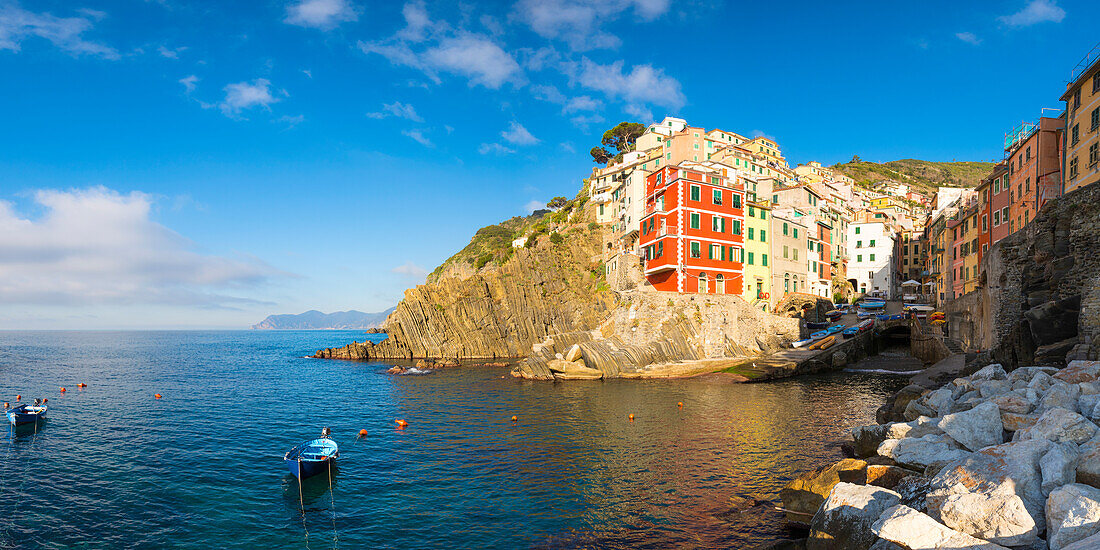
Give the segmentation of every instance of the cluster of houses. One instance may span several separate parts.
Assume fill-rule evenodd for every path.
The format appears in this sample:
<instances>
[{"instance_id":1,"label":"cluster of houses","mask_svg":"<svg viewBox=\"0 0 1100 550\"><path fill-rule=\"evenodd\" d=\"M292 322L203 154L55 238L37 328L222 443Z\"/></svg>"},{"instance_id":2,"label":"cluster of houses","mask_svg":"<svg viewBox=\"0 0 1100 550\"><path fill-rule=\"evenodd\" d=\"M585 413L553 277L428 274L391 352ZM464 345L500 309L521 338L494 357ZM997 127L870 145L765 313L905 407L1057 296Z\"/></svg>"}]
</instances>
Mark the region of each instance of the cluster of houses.
<instances>
[{"instance_id":1,"label":"cluster of houses","mask_svg":"<svg viewBox=\"0 0 1100 550\"><path fill-rule=\"evenodd\" d=\"M642 286L656 291L739 295L758 308L772 312L789 293L803 293L839 301L860 295L916 299L942 304L979 287L981 259L991 245L1028 225L1046 201L1099 179L1100 67L1095 51L1076 68L1062 100L1067 106L1061 114L1022 124L1005 136L1005 159L975 188L942 187L929 197L902 182L886 181L860 186L847 176L813 161L790 169L777 143L766 136L750 138L730 131L690 126L684 119L670 117L649 126L636 141L635 150L601 168L595 168L588 183L598 222L609 228L603 257L609 280L627 286Z\"/></svg>"}]
</instances>

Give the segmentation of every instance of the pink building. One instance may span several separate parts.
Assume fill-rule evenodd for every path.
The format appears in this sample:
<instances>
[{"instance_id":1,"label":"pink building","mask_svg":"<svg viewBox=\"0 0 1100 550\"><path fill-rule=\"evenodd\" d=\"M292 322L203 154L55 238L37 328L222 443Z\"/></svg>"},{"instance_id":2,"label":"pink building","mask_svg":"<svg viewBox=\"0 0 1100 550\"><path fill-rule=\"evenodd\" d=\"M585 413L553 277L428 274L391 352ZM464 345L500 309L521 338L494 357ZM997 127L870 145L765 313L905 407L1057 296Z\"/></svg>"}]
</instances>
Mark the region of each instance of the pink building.
<instances>
[{"instance_id":1,"label":"pink building","mask_svg":"<svg viewBox=\"0 0 1100 550\"><path fill-rule=\"evenodd\" d=\"M992 174L987 179L992 181L989 185L989 230L990 236L989 245L993 245L1010 234L1009 217L1010 207L1010 199L1008 171L1006 164L1003 162L994 167Z\"/></svg>"}]
</instances>

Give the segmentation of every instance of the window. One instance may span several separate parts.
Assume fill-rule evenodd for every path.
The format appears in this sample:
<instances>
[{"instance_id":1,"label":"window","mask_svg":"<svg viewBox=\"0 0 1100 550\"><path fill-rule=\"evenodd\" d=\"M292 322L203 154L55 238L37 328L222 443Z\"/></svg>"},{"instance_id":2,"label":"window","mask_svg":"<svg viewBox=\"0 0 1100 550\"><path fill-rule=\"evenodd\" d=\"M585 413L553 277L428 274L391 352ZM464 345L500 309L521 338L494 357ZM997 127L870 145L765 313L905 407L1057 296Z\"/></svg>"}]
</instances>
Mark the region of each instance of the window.
<instances>
[{"instance_id":1,"label":"window","mask_svg":"<svg viewBox=\"0 0 1100 550\"><path fill-rule=\"evenodd\" d=\"M767 254L762 254L762 256L761 261L762 259L761 265L765 267L768 266L768 259Z\"/></svg>"},{"instance_id":2,"label":"window","mask_svg":"<svg viewBox=\"0 0 1100 550\"><path fill-rule=\"evenodd\" d=\"M719 185L719 177L715 176L711 176L711 184L715 185ZM715 190L716 195L718 191L719 190Z\"/></svg>"},{"instance_id":3,"label":"window","mask_svg":"<svg viewBox=\"0 0 1100 550\"><path fill-rule=\"evenodd\" d=\"M754 253L752 252L748 252L747 255L747 265L754 265Z\"/></svg>"},{"instance_id":4,"label":"window","mask_svg":"<svg viewBox=\"0 0 1100 550\"><path fill-rule=\"evenodd\" d=\"M861 229L858 225L855 229L855 234L860 234L860 231Z\"/></svg>"},{"instance_id":5,"label":"window","mask_svg":"<svg viewBox=\"0 0 1100 550\"><path fill-rule=\"evenodd\" d=\"M762 242L766 242L766 230L762 229L760 231L760 241Z\"/></svg>"},{"instance_id":6,"label":"window","mask_svg":"<svg viewBox=\"0 0 1100 550\"><path fill-rule=\"evenodd\" d=\"M749 226L748 231L748 239L753 241L754 237L754 233L755 229Z\"/></svg>"},{"instance_id":7,"label":"window","mask_svg":"<svg viewBox=\"0 0 1100 550\"><path fill-rule=\"evenodd\" d=\"M1027 161L1030 161L1031 159L1031 146L1028 146L1026 149L1026 154L1025 156Z\"/></svg>"},{"instance_id":8,"label":"window","mask_svg":"<svg viewBox=\"0 0 1100 550\"><path fill-rule=\"evenodd\" d=\"M692 241L690 244L690 254L692 258L700 258L701 256L700 247L700 243L696 241Z\"/></svg>"},{"instance_id":9,"label":"window","mask_svg":"<svg viewBox=\"0 0 1100 550\"><path fill-rule=\"evenodd\" d=\"M789 234L789 228L788 223L784 222L782 225L782 232L785 237Z\"/></svg>"},{"instance_id":10,"label":"window","mask_svg":"<svg viewBox=\"0 0 1100 550\"><path fill-rule=\"evenodd\" d=\"M722 194L721 190L715 189L713 193L712 201L714 205L722 205L723 203L722 198Z\"/></svg>"},{"instance_id":11,"label":"window","mask_svg":"<svg viewBox=\"0 0 1100 550\"><path fill-rule=\"evenodd\" d=\"M798 248L796 247L792 249L792 260L794 261L798 261Z\"/></svg>"},{"instance_id":12,"label":"window","mask_svg":"<svg viewBox=\"0 0 1100 550\"><path fill-rule=\"evenodd\" d=\"M783 250L783 258L787 259L788 257L789 259L789 250L788 246L784 245Z\"/></svg>"},{"instance_id":13,"label":"window","mask_svg":"<svg viewBox=\"0 0 1100 550\"><path fill-rule=\"evenodd\" d=\"M700 229L700 213L690 213L690 229Z\"/></svg>"},{"instance_id":14,"label":"window","mask_svg":"<svg viewBox=\"0 0 1100 550\"><path fill-rule=\"evenodd\" d=\"M982 232L984 232L988 231L987 216L983 215L981 219L981 222Z\"/></svg>"},{"instance_id":15,"label":"window","mask_svg":"<svg viewBox=\"0 0 1100 550\"><path fill-rule=\"evenodd\" d=\"M712 231L717 232L724 232L724 220L718 216L712 216Z\"/></svg>"},{"instance_id":16,"label":"window","mask_svg":"<svg viewBox=\"0 0 1100 550\"><path fill-rule=\"evenodd\" d=\"M798 228L793 228L793 238L797 239L798 237Z\"/></svg>"},{"instance_id":17,"label":"window","mask_svg":"<svg viewBox=\"0 0 1100 550\"><path fill-rule=\"evenodd\" d=\"M998 227L1000 224L1000 212L1001 211L997 210L993 212L993 227Z\"/></svg>"},{"instance_id":18,"label":"window","mask_svg":"<svg viewBox=\"0 0 1100 550\"><path fill-rule=\"evenodd\" d=\"M741 199L740 195L736 193L732 193L732 204L733 208L741 208Z\"/></svg>"},{"instance_id":19,"label":"window","mask_svg":"<svg viewBox=\"0 0 1100 550\"><path fill-rule=\"evenodd\" d=\"M856 247L858 248L862 248L862 242L861 240L857 240Z\"/></svg>"},{"instance_id":20,"label":"window","mask_svg":"<svg viewBox=\"0 0 1100 550\"><path fill-rule=\"evenodd\" d=\"M1098 92L1100 92L1100 72L1093 77L1093 90L1092 90L1094 94Z\"/></svg>"},{"instance_id":21,"label":"window","mask_svg":"<svg viewBox=\"0 0 1100 550\"><path fill-rule=\"evenodd\" d=\"M766 210L761 210L760 213L760 219L764 220L768 218L767 217Z\"/></svg>"},{"instance_id":22,"label":"window","mask_svg":"<svg viewBox=\"0 0 1100 550\"><path fill-rule=\"evenodd\" d=\"M741 229L741 224L740 220L733 220L733 234L737 235L741 235L742 234Z\"/></svg>"},{"instance_id":23,"label":"window","mask_svg":"<svg viewBox=\"0 0 1100 550\"><path fill-rule=\"evenodd\" d=\"M662 257L663 255L663 239L662 241L658 241L657 246L657 257Z\"/></svg>"},{"instance_id":24,"label":"window","mask_svg":"<svg viewBox=\"0 0 1100 550\"><path fill-rule=\"evenodd\" d=\"M697 201L701 201L700 197L701 193L700 187L696 185L692 185L690 188L690 200Z\"/></svg>"},{"instance_id":25,"label":"window","mask_svg":"<svg viewBox=\"0 0 1100 550\"><path fill-rule=\"evenodd\" d=\"M1026 192L1030 192L1030 177L1026 177L1028 178L1025 178L1025 184L1024 191Z\"/></svg>"},{"instance_id":26,"label":"window","mask_svg":"<svg viewBox=\"0 0 1100 550\"><path fill-rule=\"evenodd\" d=\"M1100 142L1090 144L1089 151L1089 160L1088 165L1090 168L1095 166L1100 160Z\"/></svg>"},{"instance_id":27,"label":"window","mask_svg":"<svg viewBox=\"0 0 1100 550\"><path fill-rule=\"evenodd\" d=\"M1002 208L1001 215L1001 223L1003 224L1007 222L1009 218L1009 208L1010 207L1006 206Z\"/></svg>"},{"instance_id":28,"label":"window","mask_svg":"<svg viewBox=\"0 0 1100 550\"><path fill-rule=\"evenodd\" d=\"M869 246L871 247L875 247L875 242L877 242L873 239L872 238L869 242Z\"/></svg>"},{"instance_id":29,"label":"window","mask_svg":"<svg viewBox=\"0 0 1100 550\"><path fill-rule=\"evenodd\" d=\"M1071 145L1076 145L1079 141L1079 124L1074 124L1071 130Z\"/></svg>"},{"instance_id":30,"label":"window","mask_svg":"<svg viewBox=\"0 0 1100 550\"><path fill-rule=\"evenodd\" d=\"M857 262L862 262L862 255L857 255Z\"/></svg>"},{"instance_id":31,"label":"window","mask_svg":"<svg viewBox=\"0 0 1100 550\"><path fill-rule=\"evenodd\" d=\"M869 261L874 262L875 260L875 254L870 254L869 257Z\"/></svg>"},{"instance_id":32,"label":"window","mask_svg":"<svg viewBox=\"0 0 1100 550\"><path fill-rule=\"evenodd\" d=\"M1078 174L1078 159L1076 156L1070 161L1069 165L1068 176L1071 180L1076 178Z\"/></svg>"},{"instance_id":33,"label":"window","mask_svg":"<svg viewBox=\"0 0 1100 550\"><path fill-rule=\"evenodd\" d=\"M1096 131L1100 126L1100 108L1092 110L1091 117L1091 122L1090 131Z\"/></svg>"},{"instance_id":34,"label":"window","mask_svg":"<svg viewBox=\"0 0 1100 550\"><path fill-rule=\"evenodd\" d=\"M722 254L720 245L712 244L709 251L708 259L719 259L719 256L725 254Z\"/></svg>"}]
</instances>

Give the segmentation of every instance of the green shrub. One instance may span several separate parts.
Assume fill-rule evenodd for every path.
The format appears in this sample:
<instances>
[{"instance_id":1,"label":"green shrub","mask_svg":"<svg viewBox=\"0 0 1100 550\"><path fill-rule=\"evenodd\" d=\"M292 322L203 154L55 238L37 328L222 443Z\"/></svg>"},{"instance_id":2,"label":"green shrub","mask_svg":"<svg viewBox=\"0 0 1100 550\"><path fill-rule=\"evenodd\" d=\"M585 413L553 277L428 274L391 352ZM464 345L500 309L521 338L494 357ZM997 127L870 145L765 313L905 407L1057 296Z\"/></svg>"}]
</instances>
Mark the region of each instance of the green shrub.
<instances>
[{"instance_id":1,"label":"green shrub","mask_svg":"<svg viewBox=\"0 0 1100 550\"><path fill-rule=\"evenodd\" d=\"M588 229L591 230L595 230L599 228L599 224L595 222L590 222L588 225Z\"/></svg>"},{"instance_id":2,"label":"green shrub","mask_svg":"<svg viewBox=\"0 0 1100 550\"><path fill-rule=\"evenodd\" d=\"M480 270L492 260L493 255L489 253L485 253L479 256L475 265L476 269Z\"/></svg>"},{"instance_id":3,"label":"green shrub","mask_svg":"<svg viewBox=\"0 0 1100 550\"><path fill-rule=\"evenodd\" d=\"M563 242L564 241L564 237L559 233L555 232L550 235L550 239L551 243L555 244L559 244Z\"/></svg>"}]
</instances>

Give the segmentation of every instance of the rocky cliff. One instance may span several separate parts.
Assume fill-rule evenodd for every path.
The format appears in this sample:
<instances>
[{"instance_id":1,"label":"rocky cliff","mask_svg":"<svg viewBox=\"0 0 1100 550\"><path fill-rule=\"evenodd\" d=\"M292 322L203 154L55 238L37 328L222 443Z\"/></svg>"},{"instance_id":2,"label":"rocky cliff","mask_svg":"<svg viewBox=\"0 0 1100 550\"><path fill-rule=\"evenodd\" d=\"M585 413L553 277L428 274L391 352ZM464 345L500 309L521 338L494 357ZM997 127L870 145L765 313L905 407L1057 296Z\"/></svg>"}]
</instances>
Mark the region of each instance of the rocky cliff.
<instances>
[{"instance_id":1,"label":"rocky cliff","mask_svg":"<svg viewBox=\"0 0 1100 550\"><path fill-rule=\"evenodd\" d=\"M485 358L526 356L534 345L551 334L590 330L606 320L618 297L605 286L599 252L603 230L594 224L594 210L582 194L562 210L526 219L509 219L507 230L480 231L472 242L475 250L467 254L473 262L462 257L471 247L445 262L428 283L409 289L383 328L389 337L379 344L357 343L318 351L315 357L359 360L393 358ZM513 249L512 238L528 235L531 244Z\"/></svg>"}]
</instances>

